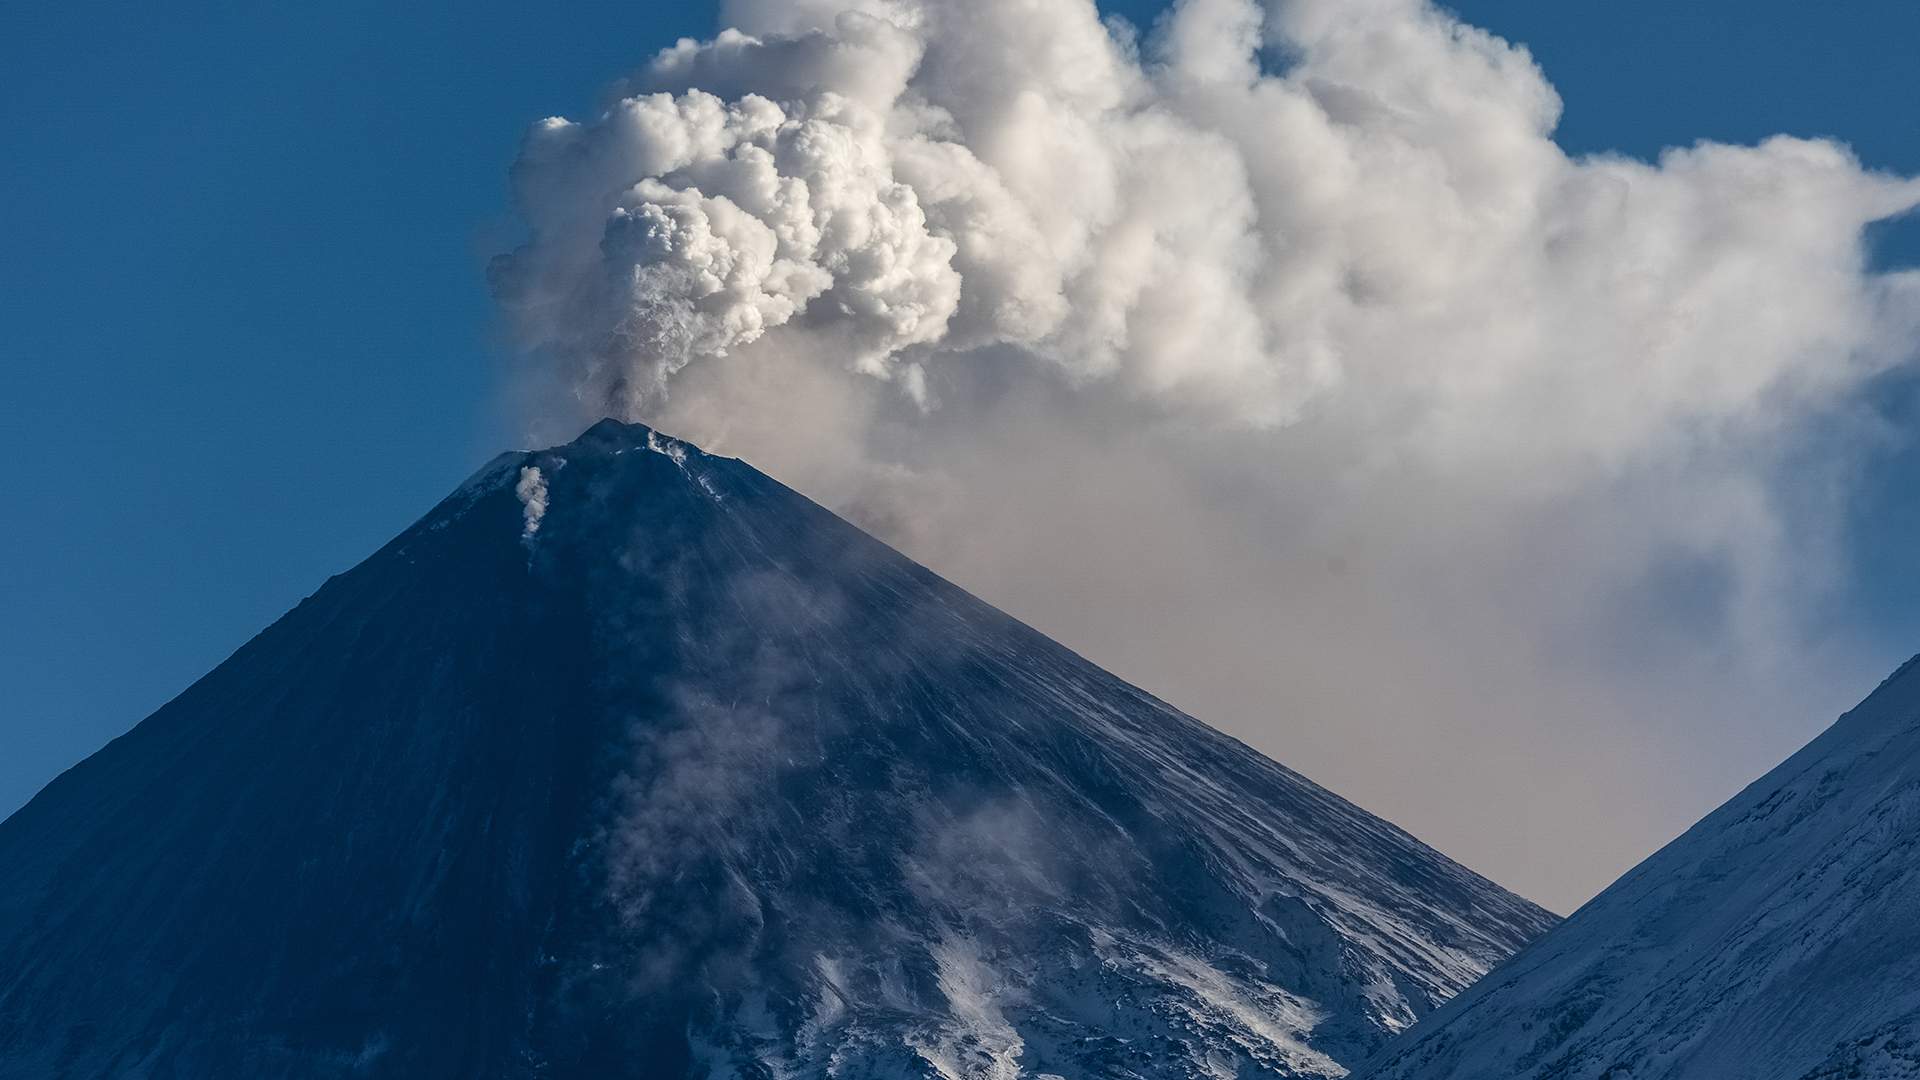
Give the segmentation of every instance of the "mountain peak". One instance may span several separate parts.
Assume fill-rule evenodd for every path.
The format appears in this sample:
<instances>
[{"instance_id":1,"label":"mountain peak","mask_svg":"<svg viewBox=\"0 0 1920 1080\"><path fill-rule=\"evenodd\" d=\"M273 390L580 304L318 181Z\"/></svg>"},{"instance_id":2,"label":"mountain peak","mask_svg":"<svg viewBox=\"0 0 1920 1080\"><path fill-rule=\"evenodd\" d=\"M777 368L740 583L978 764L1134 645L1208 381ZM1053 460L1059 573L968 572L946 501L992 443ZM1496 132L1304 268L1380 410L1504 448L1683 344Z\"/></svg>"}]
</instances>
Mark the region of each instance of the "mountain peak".
<instances>
[{"instance_id":1,"label":"mountain peak","mask_svg":"<svg viewBox=\"0 0 1920 1080\"><path fill-rule=\"evenodd\" d=\"M622 421L609 416L592 424L573 440L552 450L569 449L635 448L659 444L668 438L644 423ZM691 444L682 444L691 448Z\"/></svg>"},{"instance_id":2,"label":"mountain peak","mask_svg":"<svg viewBox=\"0 0 1920 1080\"><path fill-rule=\"evenodd\" d=\"M606 417L597 421L584 430L573 442L574 444L607 441L637 442L645 439L646 435L652 433L652 429L642 423L621 421L612 417Z\"/></svg>"},{"instance_id":3,"label":"mountain peak","mask_svg":"<svg viewBox=\"0 0 1920 1080\"><path fill-rule=\"evenodd\" d=\"M646 448L679 461L693 455L704 457L715 457L692 442L669 435L643 423L607 417L595 422L572 441L549 448L545 453L563 455L569 451L604 452Z\"/></svg>"}]
</instances>

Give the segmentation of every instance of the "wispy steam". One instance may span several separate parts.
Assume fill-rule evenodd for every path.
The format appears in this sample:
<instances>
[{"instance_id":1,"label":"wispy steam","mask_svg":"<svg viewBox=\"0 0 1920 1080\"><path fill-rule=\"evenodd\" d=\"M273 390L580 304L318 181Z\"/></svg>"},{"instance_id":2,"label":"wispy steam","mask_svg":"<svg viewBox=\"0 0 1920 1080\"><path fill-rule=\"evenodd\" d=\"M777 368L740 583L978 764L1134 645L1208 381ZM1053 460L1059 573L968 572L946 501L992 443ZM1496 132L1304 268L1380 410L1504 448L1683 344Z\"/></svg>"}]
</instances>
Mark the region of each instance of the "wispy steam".
<instances>
[{"instance_id":1,"label":"wispy steam","mask_svg":"<svg viewBox=\"0 0 1920 1080\"><path fill-rule=\"evenodd\" d=\"M1920 327L1920 275L1868 270L1861 230L1920 201L1920 182L1866 170L1837 142L1778 137L1748 148L1704 143L1648 161L1565 155L1550 138L1561 103L1527 53L1420 0L1188 0L1143 44L1081 0L751 0L728 6L729 32L661 52L597 118L536 124L514 171L528 241L496 266L496 289L519 342L551 372L562 419L618 410L749 458L866 522L959 581L1522 888L1568 903L1781 753L1885 658L1815 650L1822 597L1843 574L1836 530L1860 428L1847 422L1874 378L1910 362ZM1659 764L1734 735L1742 749L1673 777ZM1596 823L1592 801L1622 807Z\"/></svg>"},{"instance_id":2,"label":"wispy steam","mask_svg":"<svg viewBox=\"0 0 1920 1080\"><path fill-rule=\"evenodd\" d=\"M530 539L537 533L548 507L548 486L542 471L537 466L527 466L520 469L514 492L522 507L523 515L523 538Z\"/></svg>"}]
</instances>

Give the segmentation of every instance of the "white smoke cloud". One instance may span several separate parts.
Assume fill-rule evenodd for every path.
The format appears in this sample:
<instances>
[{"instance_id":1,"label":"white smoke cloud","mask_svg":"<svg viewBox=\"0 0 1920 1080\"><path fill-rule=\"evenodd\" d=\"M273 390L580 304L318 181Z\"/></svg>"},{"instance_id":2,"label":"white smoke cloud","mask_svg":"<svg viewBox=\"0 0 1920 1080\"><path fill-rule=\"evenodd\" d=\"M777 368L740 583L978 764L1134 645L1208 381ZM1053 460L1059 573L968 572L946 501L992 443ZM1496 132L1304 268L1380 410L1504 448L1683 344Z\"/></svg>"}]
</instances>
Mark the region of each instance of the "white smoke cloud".
<instances>
[{"instance_id":1,"label":"white smoke cloud","mask_svg":"<svg viewBox=\"0 0 1920 1080\"><path fill-rule=\"evenodd\" d=\"M521 504L523 513L523 539L531 539L538 531L548 507L548 485L541 470L533 465L520 468L514 491L516 497Z\"/></svg>"},{"instance_id":2,"label":"white smoke cloud","mask_svg":"<svg viewBox=\"0 0 1920 1080\"><path fill-rule=\"evenodd\" d=\"M1920 181L1865 170L1840 143L1778 136L1750 148L1704 143L1646 161L1565 155L1551 139L1560 100L1526 52L1421 0L1187 0L1142 44L1082 0L768 0L730 4L728 32L661 52L597 118L537 124L514 171L527 242L496 266L496 288L516 340L552 374L557 428L607 410L650 420L766 467L1030 621L1519 887L1563 906L1604 881L1804 735L1887 657L1848 652L1822 605L1844 573L1837 530L1859 444L1848 422L1875 378L1910 362L1920 330L1920 275L1868 270L1861 230L1920 202ZM1665 763L1713 744L1716 758L1675 775Z\"/></svg>"}]
</instances>

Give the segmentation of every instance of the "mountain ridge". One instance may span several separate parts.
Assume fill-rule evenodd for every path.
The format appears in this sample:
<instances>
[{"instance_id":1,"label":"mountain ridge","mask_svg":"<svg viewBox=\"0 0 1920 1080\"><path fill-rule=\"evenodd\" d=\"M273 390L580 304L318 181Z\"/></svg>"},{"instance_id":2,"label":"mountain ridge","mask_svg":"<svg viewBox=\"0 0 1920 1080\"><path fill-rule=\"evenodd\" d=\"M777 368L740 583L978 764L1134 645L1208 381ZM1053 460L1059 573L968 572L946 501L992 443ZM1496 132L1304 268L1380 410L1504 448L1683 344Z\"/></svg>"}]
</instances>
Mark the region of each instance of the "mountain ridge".
<instances>
[{"instance_id":1,"label":"mountain ridge","mask_svg":"<svg viewBox=\"0 0 1920 1080\"><path fill-rule=\"evenodd\" d=\"M1437 1080L1494 1075L1528 1078L1819 1080L1867 1076L1883 1080L1920 1076L1920 865L1913 837L1920 832L1920 656L1915 656L1821 734L1627 874L1561 924L1389 1046L1361 1074L1371 1080Z\"/></svg>"}]
</instances>

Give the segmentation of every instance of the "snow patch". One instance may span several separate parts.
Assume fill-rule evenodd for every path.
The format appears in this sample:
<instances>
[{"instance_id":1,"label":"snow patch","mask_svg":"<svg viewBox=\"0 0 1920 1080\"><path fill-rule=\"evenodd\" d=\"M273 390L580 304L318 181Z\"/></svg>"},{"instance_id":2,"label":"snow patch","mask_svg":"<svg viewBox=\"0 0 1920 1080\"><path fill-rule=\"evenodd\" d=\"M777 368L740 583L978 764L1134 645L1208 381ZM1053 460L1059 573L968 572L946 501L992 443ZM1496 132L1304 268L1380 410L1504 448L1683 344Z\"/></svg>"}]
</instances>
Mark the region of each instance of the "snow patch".
<instances>
[{"instance_id":1,"label":"snow patch","mask_svg":"<svg viewBox=\"0 0 1920 1080\"><path fill-rule=\"evenodd\" d=\"M686 444L670 437L664 437L649 429L646 434L648 449L667 457L672 461L710 497L717 502L721 500L720 494L707 477L688 467L689 456Z\"/></svg>"},{"instance_id":2,"label":"snow patch","mask_svg":"<svg viewBox=\"0 0 1920 1080\"><path fill-rule=\"evenodd\" d=\"M1001 1011L1000 1002L1009 990L996 968L985 961L973 941L949 938L932 949L940 990L946 999L949 1021L930 1039L911 1038L908 1043L943 1080L1020 1080L1023 1074L1018 1062L1025 1046L1022 1037Z\"/></svg>"},{"instance_id":3,"label":"snow patch","mask_svg":"<svg viewBox=\"0 0 1920 1080\"><path fill-rule=\"evenodd\" d=\"M646 435L648 449L668 457L684 469L687 456L685 447L675 440L662 438L654 431L648 430Z\"/></svg>"}]
</instances>

